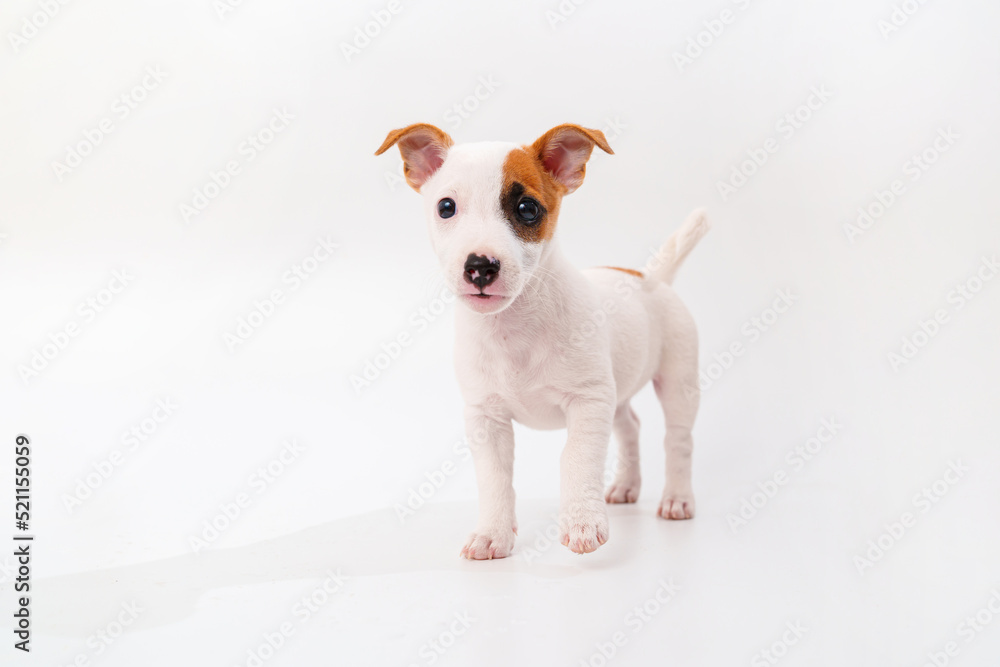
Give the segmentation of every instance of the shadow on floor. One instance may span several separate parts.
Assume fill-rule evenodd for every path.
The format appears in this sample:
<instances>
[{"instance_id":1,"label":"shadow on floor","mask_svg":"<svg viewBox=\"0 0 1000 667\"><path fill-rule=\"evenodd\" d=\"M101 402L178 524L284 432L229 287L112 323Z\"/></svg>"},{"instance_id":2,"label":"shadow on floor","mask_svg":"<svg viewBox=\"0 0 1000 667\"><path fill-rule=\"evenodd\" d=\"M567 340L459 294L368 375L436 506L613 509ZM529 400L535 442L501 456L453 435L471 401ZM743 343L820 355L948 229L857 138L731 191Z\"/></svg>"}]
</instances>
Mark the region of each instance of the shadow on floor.
<instances>
[{"instance_id":1,"label":"shadow on floor","mask_svg":"<svg viewBox=\"0 0 1000 667\"><path fill-rule=\"evenodd\" d=\"M652 517L651 508L628 505L610 506L612 539L595 553L579 556L548 540L555 501L518 503L522 525L514 554L510 558L487 562L471 562L459 557L459 551L476 518L474 502L429 504L402 525L394 510L387 509L341 519L241 547L215 549L125 566L40 579L34 585L34 596L49 608L36 616L35 629L46 634L84 636L93 630L95 620L114 619L124 601L141 600L144 611L134 627L147 628L173 623L193 613L198 599L211 590L225 587L299 580L324 579L329 571L340 568L343 574L355 577L442 571L521 575L559 580L589 571L626 566L633 551L630 547L642 525L667 524Z\"/></svg>"}]
</instances>

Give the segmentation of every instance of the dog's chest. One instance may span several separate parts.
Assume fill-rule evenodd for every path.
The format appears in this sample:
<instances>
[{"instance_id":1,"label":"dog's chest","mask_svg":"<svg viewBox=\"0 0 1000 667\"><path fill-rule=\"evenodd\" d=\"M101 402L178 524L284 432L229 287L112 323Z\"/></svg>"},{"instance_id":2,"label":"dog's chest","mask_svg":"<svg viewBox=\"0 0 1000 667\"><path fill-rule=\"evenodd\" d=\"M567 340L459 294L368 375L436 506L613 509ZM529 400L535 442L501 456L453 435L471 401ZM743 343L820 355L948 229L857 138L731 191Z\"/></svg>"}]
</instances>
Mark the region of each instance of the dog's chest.
<instances>
[{"instance_id":1,"label":"dog's chest","mask_svg":"<svg viewBox=\"0 0 1000 667\"><path fill-rule=\"evenodd\" d=\"M561 428L565 426L565 418L562 407L565 397L566 369L557 346L541 344L546 338L546 331L511 331L498 333L477 345L474 368L469 369L474 375L481 392L501 399L516 421L532 428L541 429Z\"/></svg>"}]
</instances>

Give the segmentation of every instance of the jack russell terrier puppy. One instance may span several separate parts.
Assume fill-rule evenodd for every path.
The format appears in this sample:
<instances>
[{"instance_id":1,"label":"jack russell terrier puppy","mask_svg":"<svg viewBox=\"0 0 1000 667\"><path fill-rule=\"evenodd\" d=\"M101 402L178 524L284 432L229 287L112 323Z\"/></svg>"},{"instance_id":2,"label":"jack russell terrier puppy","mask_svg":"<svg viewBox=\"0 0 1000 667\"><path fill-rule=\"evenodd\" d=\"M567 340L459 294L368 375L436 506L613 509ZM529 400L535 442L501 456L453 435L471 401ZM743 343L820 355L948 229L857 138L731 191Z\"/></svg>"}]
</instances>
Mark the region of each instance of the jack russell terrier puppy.
<instances>
[{"instance_id":1,"label":"jack russell terrier puppy","mask_svg":"<svg viewBox=\"0 0 1000 667\"><path fill-rule=\"evenodd\" d=\"M579 271L564 258L554 237L562 197L580 187L594 146L613 154L602 132L570 124L555 126L530 145L490 142L455 145L446 133L430 124L415 124L389 133L376 156L398 144L408 185L423 195L430 236L447 284L465 306L456 312L456 370L465 404L465 422L480 494L478 522L460 554L470 559L502 558L511 554L517 529L512 481L514 450L513 420L535 429L569 429L561 459L560 534L562 543L578 554L592 552L608 540L609 526L605 503L635 503L640 491L639 420L628 402L651 380L666 418L666 485L656 514L665 519L691 519L696 509L691 484L692 430L699 404L697 332L692 317L670 285L680 265L709 227L703 210L696 210L650 261L645 272L607 267ZM602 488L607 445L613 431L619 445L618 470L608 490Z\"/></svg>"}]
</instances>

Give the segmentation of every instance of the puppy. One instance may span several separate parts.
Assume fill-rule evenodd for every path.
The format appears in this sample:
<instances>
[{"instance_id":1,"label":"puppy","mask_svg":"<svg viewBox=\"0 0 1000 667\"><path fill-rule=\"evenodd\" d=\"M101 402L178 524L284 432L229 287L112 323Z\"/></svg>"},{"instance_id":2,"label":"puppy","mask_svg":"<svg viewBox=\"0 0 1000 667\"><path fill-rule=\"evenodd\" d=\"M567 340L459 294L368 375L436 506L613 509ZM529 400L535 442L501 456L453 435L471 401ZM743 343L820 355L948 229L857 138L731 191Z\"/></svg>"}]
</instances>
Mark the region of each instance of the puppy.
<instances>
[{"instance_id":1,"label":"puppy","mask_svg":"<svg viewBox=\"0 0 1000 667\"><path fill-rule=\"evenodd\" d=\"M514 450L512 420L536 429L567 428L568 436L561 458L560 533L562 543L576 553L592 552L608 540L609 528L605 503L635 503L640 491L639 420L628 402L650 380L666 416L666 485L656 514L665 519L691 519L696 509L691 484L692 430L699 404L696 327L691 316L670 285L679 266L709 227L703 211L696 211L651 259L644 272L606 267L579 272L561 254L555 235L562 197L580 187L594 146L613 154L602 132L570 124L555 126L529 145L489 142L456 145L446 133L430 124L415 124L389 133L376 156L398 144L408 185L422 194L430 237L448 285L465 305L456 312L456 370L465 406L464 416L480 494L478 521L460 554L470 559L504 558L512 552L517 528L512 477ZM618 471L608 490L602 488L607 445L613 431L619 444Z\"/></svg>"}]
</instances>

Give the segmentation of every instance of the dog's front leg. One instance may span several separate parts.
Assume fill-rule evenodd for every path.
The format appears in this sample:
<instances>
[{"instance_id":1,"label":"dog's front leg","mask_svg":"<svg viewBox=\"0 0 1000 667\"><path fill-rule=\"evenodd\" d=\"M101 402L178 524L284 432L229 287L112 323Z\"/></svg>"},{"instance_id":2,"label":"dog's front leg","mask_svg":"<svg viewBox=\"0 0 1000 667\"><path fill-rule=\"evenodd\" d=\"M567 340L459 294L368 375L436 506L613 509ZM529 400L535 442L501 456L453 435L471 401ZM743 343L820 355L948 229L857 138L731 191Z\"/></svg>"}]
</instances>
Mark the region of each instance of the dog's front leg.
<instances>
[{"instance_id":1,"label":"dog's front leg","mask_svg":"<svg viewBox=\"0 0 1000 667\"><path fill-rule=\"evenodd\" d=\"M470 406L466 408L466 431L473 457L479 493L479 512L477 525L461 552L462 556L472 559L506 558L512 552L517 528L515 514L515 497L512 481L513 472L514 442L512 423L510 417L491 414L482 408Z\"/></svg>"},{"instance_id":2,"label":"dog's front leg","mask_svg":"<svg viewBox=\"0 0 1000 667\"><path fill-rule=\"evenodd\" d=\"M603 488L603 471L615 410L612 400L574 398L565 408L567 420L568 436L561 458L560 534L562 543L578 554L592 552L607 541L609 532Z\"/></svg>"}]
</instances>

